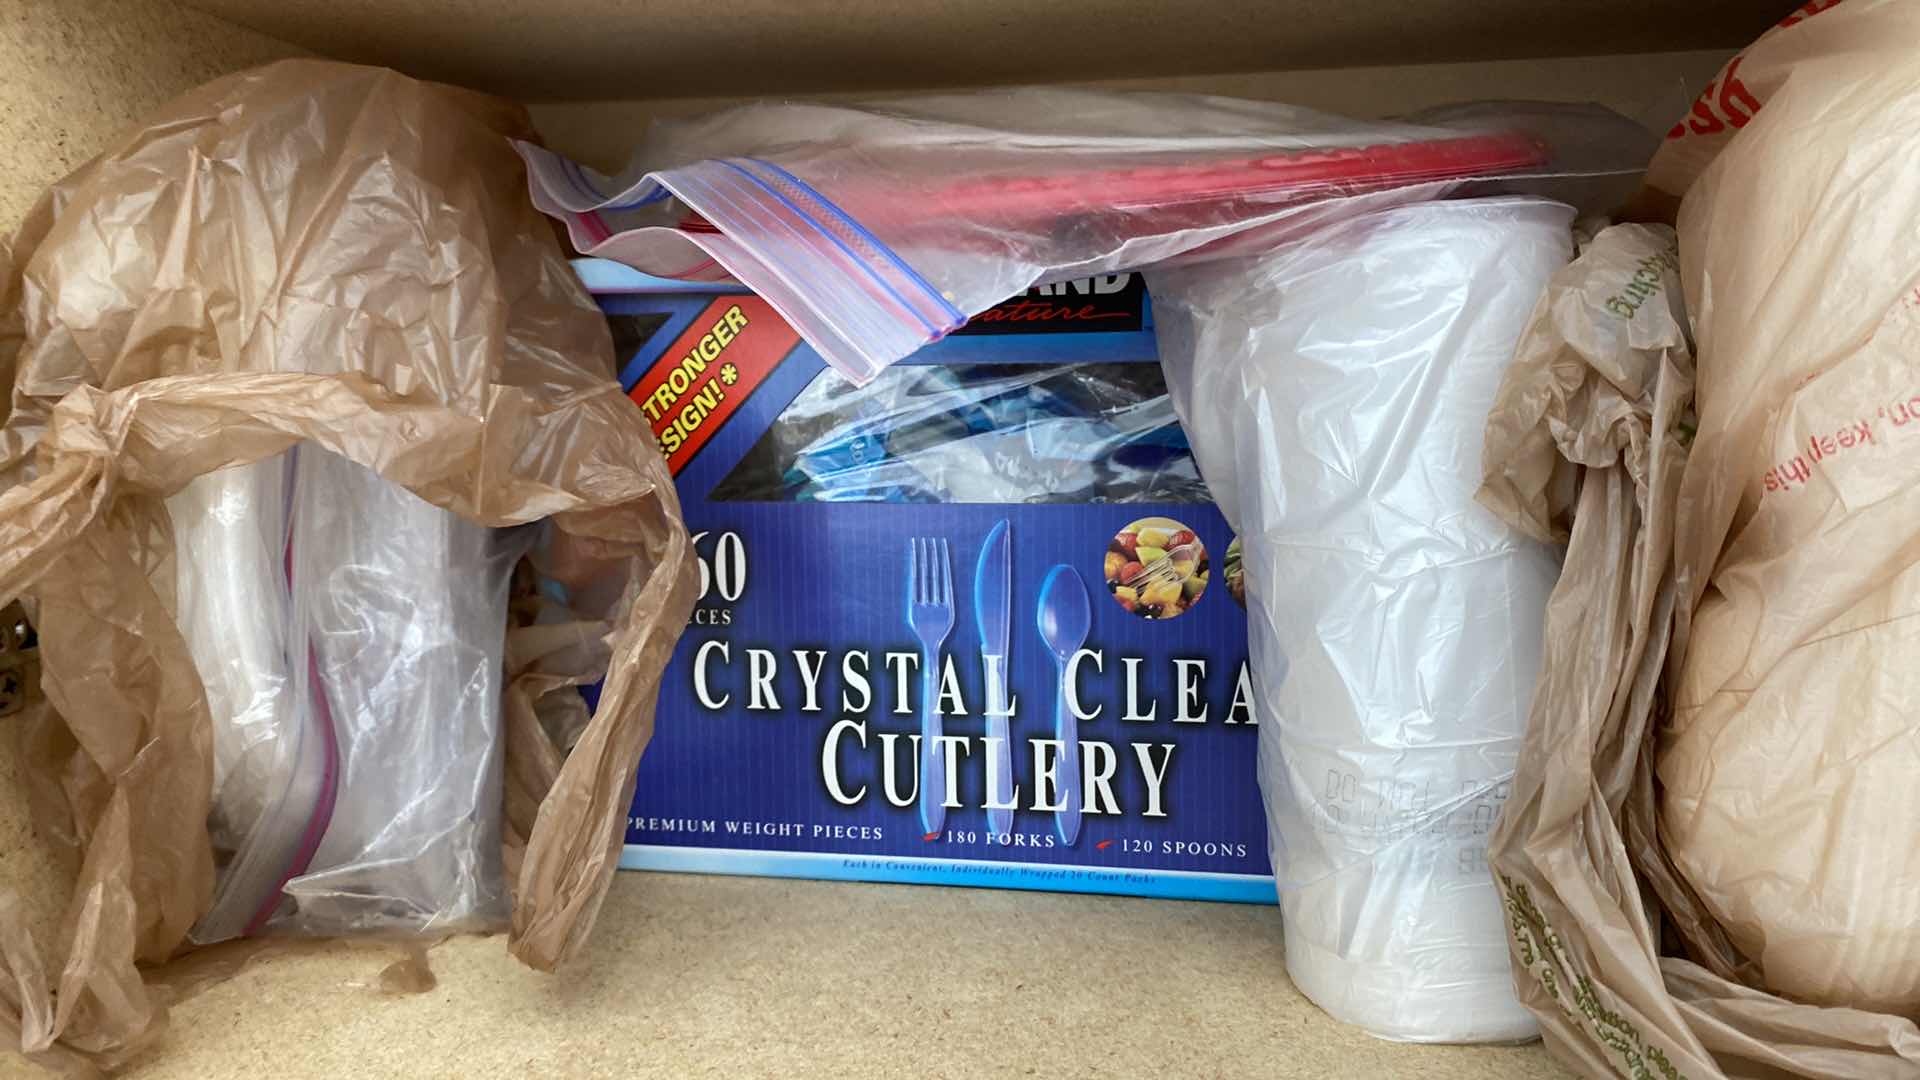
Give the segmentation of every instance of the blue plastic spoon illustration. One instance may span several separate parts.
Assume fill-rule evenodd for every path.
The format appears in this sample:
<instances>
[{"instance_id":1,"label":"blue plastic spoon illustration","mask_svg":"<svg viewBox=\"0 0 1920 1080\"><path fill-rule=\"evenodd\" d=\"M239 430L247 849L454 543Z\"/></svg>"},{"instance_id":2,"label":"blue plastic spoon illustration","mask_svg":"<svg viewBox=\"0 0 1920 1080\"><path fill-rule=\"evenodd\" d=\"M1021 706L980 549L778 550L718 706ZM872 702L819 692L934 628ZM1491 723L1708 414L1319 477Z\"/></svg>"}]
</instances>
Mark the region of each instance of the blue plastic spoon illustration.
<instances>
[{"instance_id":1,"label":"blue plastic spoon illustration","mask_svg":"<svg viewBox=\"0 0 1920 1080\"><path fill-rule=\"evenodd\" d=\"M1077 571L1065 564L1054 567L1044 580L1040 593L1037 618L1039 634L1056 661L1058 676L1055 719L1055 737L1060 743L1058 770L1063 806L1055 815L1056 831L1062 843L1071 846L1077 839L1080 829L1082 808L1081 771L1077 719L1068 702L1069 665L1076 652L1085 644L1092 620L1089 596L1083 580Z\"/></svg>"}]
</instances>

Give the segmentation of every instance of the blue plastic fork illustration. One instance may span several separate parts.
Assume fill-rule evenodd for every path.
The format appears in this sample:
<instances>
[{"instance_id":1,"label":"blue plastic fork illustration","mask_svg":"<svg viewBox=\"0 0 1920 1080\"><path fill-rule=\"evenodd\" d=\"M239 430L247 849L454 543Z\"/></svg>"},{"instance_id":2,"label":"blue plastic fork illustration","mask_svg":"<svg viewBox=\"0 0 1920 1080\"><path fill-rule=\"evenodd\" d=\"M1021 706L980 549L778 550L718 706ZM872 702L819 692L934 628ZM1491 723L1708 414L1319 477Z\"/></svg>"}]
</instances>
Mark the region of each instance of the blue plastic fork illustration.
<instances>
[{"instance_id":1,"label":"blue plastic fork illustration","mask_svg":"<svg viewBox=\"0 0 1920 1080\"><path fill-rule=\"evenodd\" d=\"M919 804L923 832L930 836L943 830L947 795L946 774L940 740L943 733L939 707L941 646L952 631L955 620L951 570L948 543L944 538L917 538L910 541L910 562L908 580L908 623L922 645L921 669L922 679Z\"/></svg>"}]
</instances>

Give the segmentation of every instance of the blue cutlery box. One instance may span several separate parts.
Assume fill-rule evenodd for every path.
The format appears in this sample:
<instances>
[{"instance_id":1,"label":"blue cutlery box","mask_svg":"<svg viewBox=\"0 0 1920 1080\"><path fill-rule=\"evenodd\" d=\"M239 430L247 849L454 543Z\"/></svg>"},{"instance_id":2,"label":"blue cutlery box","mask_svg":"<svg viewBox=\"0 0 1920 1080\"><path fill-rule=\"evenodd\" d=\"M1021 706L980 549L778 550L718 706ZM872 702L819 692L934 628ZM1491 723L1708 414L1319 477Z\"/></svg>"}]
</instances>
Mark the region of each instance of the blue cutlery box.
<instances>
[{"instance_id":1,"label":"blue cutlery box","mask_svg":"<svg viewBox=\"0 0 1920 1080\"><path fill-rule=\"evenodd\" d=\"M1135 274L1030 289L857 389L832 372L763 299L732 287L658 280L611 263L584 259L576 268L610 318L625 388L651 424L669 461L700 564L701 596L667 672L628 822L623 868L1000 887L1272 903L1274 890L1255 770L1256 736L1237 545L1195 471L1160 377L1146 292ZM1085 640L1060 663L1041 633L1042 582L1059 566L1062 585L1085 585ZM935 632L950 623L930 666L912 615L916 598ZM1000 523L1005 542L982 556Z\"/></svg>"}]
</instances>

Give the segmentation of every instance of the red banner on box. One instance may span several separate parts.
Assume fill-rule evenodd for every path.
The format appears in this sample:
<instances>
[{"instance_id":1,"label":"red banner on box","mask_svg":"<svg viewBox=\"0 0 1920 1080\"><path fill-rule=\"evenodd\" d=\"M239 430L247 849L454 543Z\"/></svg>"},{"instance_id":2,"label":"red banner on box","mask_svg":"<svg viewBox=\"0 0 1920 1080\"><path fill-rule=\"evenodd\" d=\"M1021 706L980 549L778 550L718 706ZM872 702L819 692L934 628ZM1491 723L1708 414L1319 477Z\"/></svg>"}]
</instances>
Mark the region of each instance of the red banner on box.
<instances>
[{"instance_id":1,"label":"red banner on box","mask_svg":"<svg viewBox=\"0 0 1920 1080\"><path fill-rule=\"evenodd\" d=\"M676 475L799 342L799 335L762 299L751 296L721 297L706 308L629 392L646 416L672 471Z\"/></svg>"}]
</instances>

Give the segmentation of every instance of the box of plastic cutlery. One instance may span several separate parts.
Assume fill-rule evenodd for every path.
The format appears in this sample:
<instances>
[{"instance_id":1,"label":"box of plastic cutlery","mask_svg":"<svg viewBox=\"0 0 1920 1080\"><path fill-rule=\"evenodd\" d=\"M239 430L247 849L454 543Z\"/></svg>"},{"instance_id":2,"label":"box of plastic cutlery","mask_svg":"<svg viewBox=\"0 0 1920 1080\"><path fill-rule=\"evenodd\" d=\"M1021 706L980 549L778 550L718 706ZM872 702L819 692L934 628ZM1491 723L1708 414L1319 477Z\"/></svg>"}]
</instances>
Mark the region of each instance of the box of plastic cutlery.
<instances>
[{"instance_id":1,"label":"box of plastic cutlery","mask_svg":"<svg viewBox=\"0 0 1920 1080\"><path fill-rule=\"evenodd\" d=\"M956 884L1272 903L1274 892L1255 768L1256 740L1238 545L1208 496L1170 403L1155 351L1150 304L1137 274L1041 286L994 309L859 388L835 374L764 299L728 286L665 281L591 259L575 265L610 317L625 388L667 454L701 566L701 597L664 680L654 737L641 764L622 863L625 868Z\"/></svg>"}]
</instances>

